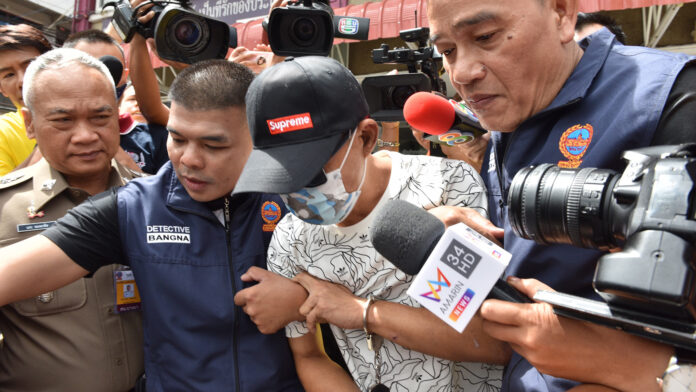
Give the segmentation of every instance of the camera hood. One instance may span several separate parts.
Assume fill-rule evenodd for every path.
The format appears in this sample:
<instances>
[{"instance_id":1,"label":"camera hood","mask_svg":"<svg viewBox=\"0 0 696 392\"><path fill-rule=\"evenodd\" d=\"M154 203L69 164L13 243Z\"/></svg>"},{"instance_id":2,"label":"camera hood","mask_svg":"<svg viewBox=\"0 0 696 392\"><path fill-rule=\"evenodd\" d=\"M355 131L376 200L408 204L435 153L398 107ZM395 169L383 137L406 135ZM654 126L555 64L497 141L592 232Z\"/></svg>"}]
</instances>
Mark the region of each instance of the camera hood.
<instances>
[{"instance_id":1,"label":"camera hood","mask_svg":"<svg viewBox=\"0 0 696 392\"><path fill-rule=\"evenodd\" d=\"M169 5L162 10L156 23L153 36L158 54L161 58L190 64L207 59L224 59L227 54L229 47L236 47L237 43L236 30L225 23L208 17L176 5Z\"/></svg>"}]
</instances>

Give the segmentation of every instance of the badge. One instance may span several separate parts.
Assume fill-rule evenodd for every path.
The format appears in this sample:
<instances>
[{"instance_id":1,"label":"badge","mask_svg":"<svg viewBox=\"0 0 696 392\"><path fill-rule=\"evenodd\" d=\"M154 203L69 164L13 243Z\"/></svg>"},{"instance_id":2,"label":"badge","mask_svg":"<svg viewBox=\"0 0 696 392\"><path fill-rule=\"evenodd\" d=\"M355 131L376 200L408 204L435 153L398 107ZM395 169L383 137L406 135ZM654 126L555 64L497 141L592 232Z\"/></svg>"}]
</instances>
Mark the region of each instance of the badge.
<instances>
[{"instance_id":1,"label":"badge","mask_svg":"<svg viewBox=\"0 0 696 392\"><path fill-rule=\"evenodd\" d=\"M134 279L133 271L129 269L114 270L115 303L115 313L119 313L129 311L141 309L141 302L138 289Z\"/></svg>"},{"instance_id":2,"label":"badge","mask_svg":"<svg viewBox=\"0 0 696 392\"><path fill-rule=\"evenodd\" d=\"M41 188L42 191L50 191L54 188L56 181L56 179L50 179L43 182Z\"/></svg>"},{"instance_id":3,"label":"badge","mask_svg":"<svg viewBox=\"0 0 696 392\"><path fill-rule=\"evenodd\" d=\"M578 124L566 130L562 135L559 141L559 151L569 160L565 161L559 161L558 166L562 168L577 168L582 162L582 158L587 151L592 139L593 131L593 127L589 124L582 125Z\"/></svg>"},{"instance_id":4,"label":"badge","mask_svg":"<svg viewBox=\"0 0 696 392\"><path fill-rule=\"evenodd\" d=\"M47 229L55 225L56 221L50 221L46 222L42 222L25 224L17 224L17 232L19 233L37 231L42 231Z\"/></svg>"},{"instance_id":5,"label":"badge","mask_svg":"<svg viewBox=\"0 0 696 392\"><path fill-rule=\"evenodd\" d=\"M267 201L262 205L261 212L261 217L265 223L262 227L263 232L270 232L274 231L277 223L281 217L281 210L280 206L276 203L271 201Z\"/></svg>"},{"instance_id":6,"label":"badge","mask_svg":"<svg viewBox=\"0 0 696 392\"><path fill-rule=\"evenodd\" d=\"M40 302L45 304L49 303L54 299L55 295L53 291L50 292L41 294L35 298Z\"/></svg>"},{"instance_id":7,"label":"badge","mask_svg":"<svg viewBox=\"0 0 696 392\"><path fill-rule=\"evenodd\" d=\"M46 214L42 211L37 211L34 205L34 204L33 200L30 205L30 206L27 207L27 215L29 219L33 219L38 217L42 217Z\"/></svg>"}]
</instances>

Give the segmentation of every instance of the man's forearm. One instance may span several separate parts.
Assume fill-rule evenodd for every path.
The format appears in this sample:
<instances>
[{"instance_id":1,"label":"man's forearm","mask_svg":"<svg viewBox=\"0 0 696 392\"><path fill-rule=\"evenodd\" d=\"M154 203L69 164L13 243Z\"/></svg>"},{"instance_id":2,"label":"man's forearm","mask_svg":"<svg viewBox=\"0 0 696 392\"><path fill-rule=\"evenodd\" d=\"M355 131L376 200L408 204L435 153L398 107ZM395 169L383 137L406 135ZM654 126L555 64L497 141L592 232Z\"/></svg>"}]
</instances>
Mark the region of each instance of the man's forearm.
<instances>
[{"instance_id":1,"label":"man's forearm","mask_svg":"<svg viewBox=\"0 0 696 392\"><path fill-rule=\"evenodd\" d=\"M89 272L73 262L60 248L47 238L41 235L32 237L0 249L0 305L6 304L54 290L70 283L86 275Z\"/></svg>"},{"instance_id":2,"label":"man's forearm","mask_svg":"<svg viewBox=\"0 0 696 392\"><path fill-rule=\"evenodd\" d=\"M130 44L130 59L129 64L131 80L136 93L136 97L140 110L149 122L166 126L169 115L169 110L162 102L160 96L158 83L153 70L145 39L137 33L133 38Z\"/></svg>"},{"instance_id":3,"label":"man's forearm","mask_svg":"<svg viewBox=\"0 0 696 392\"><path fill-rule=\"evenodd\" d=\"M492 338L482 331L480 317L475 316L463 333L459 333L436 317L425 308L415 308L405 305L384 301L376 301L369 309L367 321L368 330L404 347L441 358L458 361L484 362L498 364L507 364L511 353L509 345Z\"/></svg>"},{"instance_id":4,"label":"man's forearm","mask_svg":"<svg viewBox=\"0 0 696 392\"><path fill-rule=\"evenodd\" d=\"M290 339L290 346L293 352L294 359L298 375L304 387L307 392L322 392L326 391L339 392L357 392L358 388L354 381L340 366L329 359L317 346L316 335L310 333L299 338Z\"/></svg>"}]
</instances>

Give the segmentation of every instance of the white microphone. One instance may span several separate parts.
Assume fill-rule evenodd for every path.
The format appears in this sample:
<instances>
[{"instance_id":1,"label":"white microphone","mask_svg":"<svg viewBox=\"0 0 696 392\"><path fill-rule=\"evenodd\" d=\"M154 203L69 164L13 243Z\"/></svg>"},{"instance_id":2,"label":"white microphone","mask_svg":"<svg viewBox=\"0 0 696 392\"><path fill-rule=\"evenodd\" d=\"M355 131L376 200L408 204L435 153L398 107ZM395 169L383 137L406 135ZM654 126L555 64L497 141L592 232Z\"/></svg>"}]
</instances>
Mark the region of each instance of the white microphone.
<instances>
[{"instance_id":1,"label":"white microphone","mask_svg":"<svg viewBox=\"0 0 696 392\"><path fill-rule=\"evenodd\" d=\"M421 208L401 200L390 200L377 213L370 231L371 240L376 250L384 257L405 273L415 276L407 293L422 305L459 332L463 331L484 300L488 298L493 298L516 302L531 302L531 300L499 278L509 263L512 255L462 222L445 229L443 224L434 216Z\"/></svg>"}]
</instances>

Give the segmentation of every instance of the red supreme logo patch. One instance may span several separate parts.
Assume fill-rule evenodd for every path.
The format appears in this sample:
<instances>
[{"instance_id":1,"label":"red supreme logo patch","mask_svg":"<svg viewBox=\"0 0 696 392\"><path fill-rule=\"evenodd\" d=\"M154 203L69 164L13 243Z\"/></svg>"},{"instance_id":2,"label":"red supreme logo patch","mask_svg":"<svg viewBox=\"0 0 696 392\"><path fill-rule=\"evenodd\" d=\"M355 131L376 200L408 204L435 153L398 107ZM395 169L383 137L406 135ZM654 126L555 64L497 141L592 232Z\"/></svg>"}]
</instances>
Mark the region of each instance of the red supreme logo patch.
<instances>
[{"instance_id":1,"label":"red supreme logo patch","mask_svg":"<svg viewBox=\"0 0 696 392\"><path fill-rule=\"evenodd\" d=\"M313 126L312 120L310 115L307 111L307 113L298 114L274 119L267 120L269 130L272 135L305 129L312 128Z\"/></svg>"}]
</instances>

